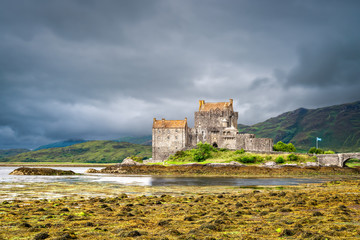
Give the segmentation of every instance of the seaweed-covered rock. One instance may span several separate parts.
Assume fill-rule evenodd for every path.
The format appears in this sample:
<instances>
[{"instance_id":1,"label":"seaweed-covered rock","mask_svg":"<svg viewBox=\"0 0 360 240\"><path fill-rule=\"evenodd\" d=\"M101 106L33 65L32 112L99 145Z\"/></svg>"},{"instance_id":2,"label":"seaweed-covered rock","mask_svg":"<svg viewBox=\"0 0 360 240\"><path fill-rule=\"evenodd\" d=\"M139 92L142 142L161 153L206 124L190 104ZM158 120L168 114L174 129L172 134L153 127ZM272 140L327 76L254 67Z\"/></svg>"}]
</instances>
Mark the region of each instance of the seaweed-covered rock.
<instances>
[{"instance_id":1,"label":"seaweed-covered rock","mask_svg":"<svg viewBox=\"0 0 360 240\"><path fill-rule=\"evenodd\" d=\"M45 233L39 233L34 236L34 240L41 240L49 238L51 236L49 234L44 232Z\"/></svg>"},{"instance_id":2,"label":"seaweed-covered rock","mask_svg":"<svg viewBox=\"0 0 360 240\"><path fill-rule=\"evenodd\" d=\"M75 175L76 173L70 170L60 170L48 168L33 168L21 167L17 169L16 169L9 174L12 175Z\"/></svg>"}]
</instances>

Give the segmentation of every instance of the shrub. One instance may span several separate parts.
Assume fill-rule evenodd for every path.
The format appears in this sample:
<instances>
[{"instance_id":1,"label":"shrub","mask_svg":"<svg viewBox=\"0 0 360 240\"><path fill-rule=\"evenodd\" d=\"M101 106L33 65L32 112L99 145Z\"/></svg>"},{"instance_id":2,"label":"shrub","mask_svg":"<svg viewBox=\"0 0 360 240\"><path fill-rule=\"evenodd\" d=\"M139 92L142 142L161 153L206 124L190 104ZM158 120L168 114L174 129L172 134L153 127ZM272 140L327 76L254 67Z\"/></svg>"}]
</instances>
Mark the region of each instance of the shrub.
<instances>
[{"instance_id":1,"label":"shrub","mask_svg":"<svg viewBox=\"0 0 360 240\"><path fill-rule=\"evenodd\" d=\"M287 156L287 160L290 161L296 161L300 158L298 156L294 154L291 154Z\"/></svg>"},{"instance_id":2,"label":"shrub","mask_svg":"<svg viewBox=\"0 0 360 240\"><path fill-rule=\"evenodd\" d=\"M279 164L286 162L285 161L283 157L280 156L276 158L275 162Z\"/></svg>"},{"instance_id":3,"label":"shrub","mask_svg":"<svg viewBox=\"0 0 360 240\"><path fill-rule=\"evenodd\" d=\"M250 156L244 156L240 158L239 159L238 161L242 163L254 163L256 162L256 158L257 157L253 156L248 157Z\"/></svg>"},{"instance_id":4,"label":"shrub","mask_svg":"<svg viewBox=\"0 0 360 240\"><path fill-rule=\"evenodd\" d=\"M141 157L135 156L131 156L130 158L135 161L141 163L143 163L143 159Z\"/></svg>"},{"instance_id":5,"label":"shrub","mask_svg":"<svg viewBox=\"0 0 360 240\"><path fill-rule=\"evenodd\" d=\"M243 149L239 150L237 150L236 149L235 154L241 154L245 153L245 150Z\"/></svg>"},{"instance_id":6,"label":"shrub","mask_svg":"<svg viewBox=\"0 0 360 240\"><path fill-rule=\"evenodd\" d=\"M324 154L335 154L335 152L331 150L326 150L328 151L324 151Z\"/></svg>"},{"instance_id":7,"label":"shrub","mask_svg":"<svg viewBox=\"0 0 360 240\"><path fill-rule=\"evenodd\" d=\"M313 154L324 154L324 151L322 149L314 147L311 147L308 152L308 153Z\"/></svg>"},{"instance_id":8,"label":"shrub","mask_svg":"<svg viewBox=\"0 0 360 240\"><path fill-rule=\"evenodd\" d=\"M277 142L273 147L274 152L275 151L290 152L295 152L296 150L296 149L292 143L290 143L286 144L281 141Z\"/></svg>"},{"instance_id":9,"label":"shrub","mask_svg":"<svg viewBox=\"0 0 360 240\"><path fill-rule=\"evenodd\" d=\"M209 144L206 142L204 143L200 142L197 144L197 148L192 150L192 156L194 161L200 162L204 161L209 158L211 157L211 151L214 151L214 147Z\"/></svg>"}]
</instances>

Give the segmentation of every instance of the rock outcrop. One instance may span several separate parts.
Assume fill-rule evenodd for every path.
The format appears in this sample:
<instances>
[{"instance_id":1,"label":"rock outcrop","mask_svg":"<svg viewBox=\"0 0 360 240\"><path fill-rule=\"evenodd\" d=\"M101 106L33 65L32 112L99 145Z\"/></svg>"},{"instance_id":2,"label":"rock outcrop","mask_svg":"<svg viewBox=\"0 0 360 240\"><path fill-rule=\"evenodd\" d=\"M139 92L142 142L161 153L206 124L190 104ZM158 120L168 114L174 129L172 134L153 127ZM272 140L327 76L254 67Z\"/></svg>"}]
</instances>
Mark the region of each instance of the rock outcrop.
<instances>
[{"instance_id":1,"label":"rock outcrop","mask_svg":"<svg viewBox=\"0 0 360 240\"><path fill-rule=\"evenodd\" d=\"M20 167L11 172L9 175L76 175L76 173L70 170L60 170L48 168L36 168Z\"/></svg>"},{"instance_id":2,"label":"rock outcrop","mask_svg":"<svg viewBox=\"0 0 360 240\"><path fill-rule=\"evenodd\" d=\"M130 158L127 158L123 160L121 164L120 162L120 165L144 165L141 163L137 162Z\"/></svg>"}]
</instances>

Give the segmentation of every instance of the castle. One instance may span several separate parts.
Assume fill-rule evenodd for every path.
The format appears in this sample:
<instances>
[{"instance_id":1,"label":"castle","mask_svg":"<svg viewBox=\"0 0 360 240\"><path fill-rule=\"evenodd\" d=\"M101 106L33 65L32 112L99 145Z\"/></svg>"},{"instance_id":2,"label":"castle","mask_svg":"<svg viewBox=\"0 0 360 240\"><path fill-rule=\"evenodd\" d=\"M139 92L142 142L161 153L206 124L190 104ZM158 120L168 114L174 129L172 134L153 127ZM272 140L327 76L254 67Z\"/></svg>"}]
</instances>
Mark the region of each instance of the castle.
<instances>
[{"instance_id":1,"label":"castle","mask_svg":"<svg viewBox=\"0 0 360 240\"><path fill-rule=\"evenodd\" d=\"M237 129L238 112L234 112L233 107L233 101L231 98L229 102L224 102L208 103L203 100L199 100L199 111L195 112L195 124L194 128L188 127L187 118L183 120L161 120L153 119L152 138L152 160L166 160L170 155L182 150L196 147L197 142L207 142L211 144L215 147L235 150L242 149L249 151L272 151L273 144L273 140L269 138L255 138L255 134L240 134Z\"/></svg>"}]
</instances>

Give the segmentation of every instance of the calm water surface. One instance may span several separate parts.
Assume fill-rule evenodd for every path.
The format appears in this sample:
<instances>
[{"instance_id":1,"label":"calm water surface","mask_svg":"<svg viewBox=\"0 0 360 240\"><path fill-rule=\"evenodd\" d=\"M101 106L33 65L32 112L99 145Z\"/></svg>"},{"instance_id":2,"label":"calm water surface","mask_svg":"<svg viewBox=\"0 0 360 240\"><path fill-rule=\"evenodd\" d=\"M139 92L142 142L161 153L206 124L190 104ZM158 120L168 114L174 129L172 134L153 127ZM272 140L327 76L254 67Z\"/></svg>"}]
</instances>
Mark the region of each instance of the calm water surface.
<instances>
[{"instance_id":1,"label":"calm water surface","mask_svg":"<svg viewBox=\"0 0 360 240\"><path fill-rule=\"evenodd\" d=\"M29 176L9 175L9 173L19 167L0 167L0 183L49 182L66 182L70 183L83 182L102 182L119 184L124 185L153 186L243 186L266 185L296 185L306 183L319 183L327 181L327 179L305 178L247 178L225 177L170 177L148 176L135 176L129 175L123 176L108 174L88 174L73 176ZM90 167L54 167L54 169L71 170L77 173L83 173ZM94 168L98 170L102 168Z\"/></svg>"}]
</instances>

